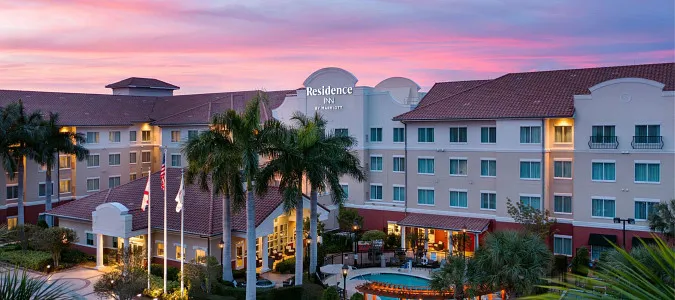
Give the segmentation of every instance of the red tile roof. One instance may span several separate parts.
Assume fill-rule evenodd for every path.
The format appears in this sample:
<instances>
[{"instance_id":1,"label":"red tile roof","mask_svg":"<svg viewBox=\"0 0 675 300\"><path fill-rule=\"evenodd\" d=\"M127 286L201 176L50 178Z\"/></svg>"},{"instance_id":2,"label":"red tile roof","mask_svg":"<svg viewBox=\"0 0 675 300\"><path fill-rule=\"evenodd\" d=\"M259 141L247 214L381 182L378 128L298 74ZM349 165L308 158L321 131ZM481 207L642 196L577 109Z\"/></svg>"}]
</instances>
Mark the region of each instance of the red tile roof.
<instances>
[{"instance_id":1,"label":"red tile roof","mask_svg":"<svg viewBox=\"0 0 675 300\"><path fill-rule=\"evenodd\" d=\"M475 218L456 216L438 215L414 213L410 213L406 215L407 216L396 224L402 226L411 226L415 227L439 229L450 230L454 230L458 231L463 229L465 225L468 232L477 232L479 233L487 230L491 220L487 219Z\"/></svg>"},{"instance_id":2,"label":"red tile roof","mask_svg":"<svg viewBox=\"0 0 675 300\"><path fill-rule=\"evenodd\" d=\"M573 96L589 94L589 88L597 84L610 80L620 78L642 78L656 81L665 84L664 90L669 91L675 90L675 63L653 64L595 68L518 73L511 73L464 91L423 106L419 106L414 110L395 117L394 120L406 121L423 120L497 119L504 118L536 118L571 117L574 112ZM431 90L425 98L436 99L443 97L433 95Z\"/></svg>"},{"instance_id":3,"label":"red tile roof","mask_svg":"<svg viewBox=\"0 0 675 300\"><path fill-rule=\"evenodd\" d=\"M157 79L151 78L147 78L131 77L120 81L106 85L105 88L144 88L167 89L174 90L179 89L179 87Z\"/></svg>"},{"instance_id":4,"label":"red tile roof","mask_svg":"<svg viewBox=\"0 0 675 300\"><path fill-rule=\"evenodd\" d=\"M93 194L54 208L49 214L62 217L91 221L93 212L97 206L104 203L117 202L128 208L132 218L132 229L137 230L147 228L147 213L140 210L141 200L148 177L144 177L120 186ZM187 185L184 202L185 212L185 221L184 228L186 233L205 235L217 235L222 233L222 197L211 197L211 193L202 190L198 184ZM168 229L174 231L180 231L180 213L175 213L175 197L179 188L181 175L179 169L169 168L167 172L167 211ZM270 214L282 204L282 196L277 187L270 187L266 195L255 198L256 220L256 226L260 225ZM161 190L159 172L152 174L151 187L151 196L152 228L163 229L163 191ZM234 231L246 232L246 216L243 208L239 211L235 211L233 206L232 213L232 227Z\"/></svg>"},{"instance_id":5,"label":"red tile roof","mask_svg":"<svg viewBox=\"0 0 675 300\"><path fill-rule=\"evenodd\" d=\"M419 103L418 106L422 106L434 103L440 100L445 99L453 95L467 90L488 82L491 80L472 80L470 81L461 81L443 82L435 83L429 91L423 98Z\"/></svg>"}]
</instances>

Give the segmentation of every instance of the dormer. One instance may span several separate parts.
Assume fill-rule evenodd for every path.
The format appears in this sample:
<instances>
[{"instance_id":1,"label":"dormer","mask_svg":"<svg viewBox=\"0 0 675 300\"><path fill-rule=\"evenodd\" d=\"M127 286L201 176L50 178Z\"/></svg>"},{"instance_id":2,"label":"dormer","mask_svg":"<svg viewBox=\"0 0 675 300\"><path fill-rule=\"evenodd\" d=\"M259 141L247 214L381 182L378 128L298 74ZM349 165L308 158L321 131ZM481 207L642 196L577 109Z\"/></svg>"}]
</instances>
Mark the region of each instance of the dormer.
<instances>
[{"instance_id":1,"label":"dormer","mask_svg":"<svg viewBox=\"0 0 675 300\"><path fill-rule=\"evenodd\" d=\"M107 88L111 88L114 95L148 96L173 96L173 91L179 89L179 87L157 79L151 78L132 77L104 86Z\"/></svg>"}]
</instances>

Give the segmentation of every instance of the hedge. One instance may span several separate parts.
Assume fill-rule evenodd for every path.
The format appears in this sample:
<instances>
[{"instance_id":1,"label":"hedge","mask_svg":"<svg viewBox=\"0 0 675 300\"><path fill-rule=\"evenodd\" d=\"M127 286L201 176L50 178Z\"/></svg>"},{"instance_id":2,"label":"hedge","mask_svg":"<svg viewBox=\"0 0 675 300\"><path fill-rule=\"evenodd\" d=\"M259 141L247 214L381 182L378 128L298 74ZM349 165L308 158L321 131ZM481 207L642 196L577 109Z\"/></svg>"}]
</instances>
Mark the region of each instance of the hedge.
<instances>
[{"instance_id":1,"label":"hedge","mask_svg":"<svg viewBox=\"0 0 675 300\"><path fill-rule=\"evenodd\" d=\"M294 286L290 287L261 290L263 289L257 289L256 298L258 300L273 300L277 299L292 300L301 300L303 295L303 287L299 286ZM231 297L237 300L246 300L246 292L245 288L239 288L227 287L220 284L215 284L212 292L217 295Z\"/></svg>"},{"instance_id":2,"label":"hedge","mask_svg":"<svg viewBox=\"0 0 675 300\"><path fill-rule=\"evenodd\" d=\"M0 261L15 265L39 271L45 271L47 265L50 265L52 262L52 258L50 253L40 251L30 250L23 251L19 250L20 251L0 251Z\"/></svg>"},{"instance_id":3,"label":"hedge","mask_svg":"<svg viewBox=\"0 0 675 300\"><path fill-rule=\"evenodd\" d=\"M284 274L291 273L295 271L295 258L290 258L280 262L275 265L275 271Z\"/></svg>"},{"instance_id":4,"label":"hedge","mask_svg":"<svg viewBox=\"0 0 675 300\"><path fill-rule=\"evenodd\" d=\"M172 266L167 266L167 280L170 281L175 281L179 280L179 277L180 269ZM151 267L151 274L159 277L163 279L163 264L152 264Z\"/></svg>"}]
</instances>

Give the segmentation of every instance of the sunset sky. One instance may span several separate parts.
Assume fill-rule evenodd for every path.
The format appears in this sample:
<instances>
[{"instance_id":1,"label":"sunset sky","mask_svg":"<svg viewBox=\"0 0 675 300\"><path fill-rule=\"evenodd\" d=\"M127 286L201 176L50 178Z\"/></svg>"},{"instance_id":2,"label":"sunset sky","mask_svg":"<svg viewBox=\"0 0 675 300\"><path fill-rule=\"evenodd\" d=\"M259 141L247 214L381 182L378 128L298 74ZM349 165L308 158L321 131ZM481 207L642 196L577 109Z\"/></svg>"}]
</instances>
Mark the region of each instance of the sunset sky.
<instances>
[{"instance_id":1,"label":"sunset sky","mask_svg":"<svg viewBox=\"0 0 675 300\"><path fill-rule=\"evenodd\" d=\"M359 85L374 85L387 77L400 76L411 78L426 90L439 81L493 78L511 72L675 61L675 8L673 0L630 1L626 0L537 0L529 1L501 0L378 0L335 1L331 0L163 1L84 1L21 0L0 2L0 89L9 89L109 93L104 85L132 76L157 78L182 87L178 94L258 89L292 89L300 87L307 76L321 67L334 66L350 70L359 80Z\"/></svg>"}]
</instances>

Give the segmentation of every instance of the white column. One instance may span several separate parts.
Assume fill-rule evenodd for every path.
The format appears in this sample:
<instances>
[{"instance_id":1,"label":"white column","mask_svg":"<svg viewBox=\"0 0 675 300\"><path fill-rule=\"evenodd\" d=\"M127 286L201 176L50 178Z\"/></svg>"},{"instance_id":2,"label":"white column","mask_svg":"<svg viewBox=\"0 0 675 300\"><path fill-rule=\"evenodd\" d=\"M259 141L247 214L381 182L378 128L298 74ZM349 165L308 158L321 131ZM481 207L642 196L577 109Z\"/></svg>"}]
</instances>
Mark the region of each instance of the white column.
<instances>
[{"instance_id":1,"label":"white column","mask_svg":"<svg viewBox=\"0 0 675 300\"><path fill-rule=\"evenodd\" d=\"M406 243L405 226L400 226L401 235L401 248L404 248L405 250Z\"/></svg>"},{"instance_id":2,"label":"white column","mask_svg":"<svg viewBox=\"0 0 675 300\"><path fill-rule=\"evenodd\" d=\"M261 272L266 272L270 270L268 265L269 260L268 255L269 257L268 250L268 237L269 236L265 235L262 238L262 249L261 258L263 259Z\"/></svg>"},{"instance_id":3,"label":"white column","mask_svg":"<svg viewBox=\"0 0 675 300\"><path fill-rule=\"evenodd\" d=\"M96 237L96 269L100 269L104 267L104 263L103 262L104 258L103 249L103 235L97 232Z\"/></svg>"},{"instance_id":4,"label":"white column","mask_svg":"<svg viewBox=\"0 0 675 300\"><path fill-rule=\"evenodd\" d=\"M448 245L449 255L452 255L453 253L454 248L453 239L452 237L453 231L449 230L447 231L448 241Z\"/></svg>"},{"instance_id":5,"label":"white column","mask_svg":"<svg viewBox=\"0 0 675 300\"><path fill-rule=\"evenodd\" d=\"M475 233L474 245L475 245L474 251L477 251L479 248L479 233Z\"/></svg>"},{"instance_id":6,"label":"white column","mask_svg":"<svg viewBox=\"0 0 675 300\"><path fill-rule=\"evenodd\" d=\"M124 241L124 246L125 250L128 250L130 247L130 238L127 237L123 239Z\"/></svg>"},{"instance_id":7,"label":"white column","mask_svg":"<svg viewBox=\"0 0 675 300\"><path fill-rule=\"evenodd\" d=\"M429 240L428 228L425 228L424 231L424 247L425 251L428 251L428 238Z\"/></svg>"}]
</instances>

